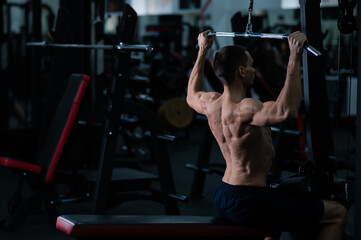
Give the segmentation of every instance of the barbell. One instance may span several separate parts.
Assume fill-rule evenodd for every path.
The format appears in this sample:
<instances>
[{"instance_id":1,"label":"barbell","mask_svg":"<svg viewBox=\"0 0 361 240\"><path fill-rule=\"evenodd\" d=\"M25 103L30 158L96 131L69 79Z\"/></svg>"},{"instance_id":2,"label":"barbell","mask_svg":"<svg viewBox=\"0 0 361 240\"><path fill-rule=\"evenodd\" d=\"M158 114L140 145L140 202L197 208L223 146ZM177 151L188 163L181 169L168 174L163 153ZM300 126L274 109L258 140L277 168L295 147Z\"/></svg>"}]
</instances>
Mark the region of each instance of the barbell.
<instances>
[{"instance_id":1,"label":"barbell","mask_svg":"<svg viewBox=\"0 0 361 240\"><path fill-rule=\"evenodd\" d=\"M120 43L116 45L109 45L87 44L79 44L55 43L51 43L44 41L42 42L27 42L25 45L28 47L43 47L64 48L72 48L87 49L108 50L130 51L143 52L149 52L153 51L153 47L149 45L144 45L128 44Z\"/></svg>"}]
</instances>

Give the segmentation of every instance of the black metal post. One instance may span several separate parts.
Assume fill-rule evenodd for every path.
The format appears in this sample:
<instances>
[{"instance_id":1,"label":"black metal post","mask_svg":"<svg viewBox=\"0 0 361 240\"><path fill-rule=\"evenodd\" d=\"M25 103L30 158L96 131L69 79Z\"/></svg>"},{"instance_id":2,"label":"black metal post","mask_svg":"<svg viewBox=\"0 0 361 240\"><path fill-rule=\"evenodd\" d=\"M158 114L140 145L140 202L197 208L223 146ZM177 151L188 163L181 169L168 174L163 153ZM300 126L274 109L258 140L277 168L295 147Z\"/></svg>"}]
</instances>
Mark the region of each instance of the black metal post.
<instances>
[{"instance_id":1,"label":"black metal post","mask_svg":"<svg viewBox=\"0 0 361 240\"><path fill-rule=\"evenodd\" d=\"M107 111L105 115L105 122L104 127L105 133L102 146L97 179L94 197L93 214L101 214L105 213L108 204L112 174L114 160L117 144L117 139L124 94L126 83L129 77L130 61L130 52L120 52L118 56L119 61L118 66L114 73L111 85L108 89L108 100ZM127 44L132 44L137 17L137 13L128 5L126 5L124 11L118 34L123 42Z\"/></svg>"},{"instance_id":2,"label":"black metal post","mask_svg":"<svg viewBox=\"0 0 361 240\"><path fill-rule=\"evenodd\" d=\"M117 144L118 131L120 122L120 117L125 85L125 80L120 71L112 78L114 89L108 89L109 93L107 98L108 101L107 112L105 115L105 121L104 125L105 129L101 150L101 154L99 162L99 167L94 197L93 214L104 214L107 208L108 204L112 174L114 160ZM127 56L123 56L120 63L126 61ZM126 54L130 56L127 52Z\"/></svg>"},{"instance_id":3,"label":"black metal post","mask_svg":"<svg viewBox=\"0 0 361 240\"><path fill-rule=\"evenodd\" d=\"M7 40L7 64L9 67L9 63L12 62L12 44L10 38L11 40L11 8L10 4L6 4L6 22Z\"/></svg>"},{"instance_id":4,"label":"black metal post","mask_svg":"<svg viewBox=\"0 0 361 240\"><path fill-rule=\"evenodd\" d=\"M2 45L2 44L5 39L4 22L3 6L5 3L5 1L1 0L0 3L0 9L1 13L0 18L0 41L1 47ZM2 63L2 47L1 48L0 46L0 71L3 68Z\"/></svg>"},{"instance_id":5,"label":"black metal post","mask_svg":"<svg viewBox=\"0 0 361 240\"><path fill-rule=\"evenodd\" d=\"M334 173L333 165L330 162L329 156L333 154L333 144L328 103L327 89L324 68L324 57L315 57L304 50L303 57L303 78L304 94L305 112L306 116L305 120L306 132L306 136L310 158L318 169L319 170L326 173ZM300 0L301 30L307 35L310 45L323 52L322 35L320 11L320 4L321 0Z\"/></svg>"},{"instance_id":6,"label":"black metal post","mask_svg":"<svg viewBox=\"0 0 361 240\"><path fill-rule=\"evenodd\" d=\"M357 98L357 104L356 137L356 157L355 162L356 166L355 179L355 218L354 227L355 231L354 235L354 239L361 239L361 212L360 214L361 208L361 189L360 191L361 183L361 81L360 83L361 75L361 47L359 44L358 49L358 69ZM359 2L357 7L358 15L358 39L361 39L360 23L361 19L361 5Z\"/></svg>"},{"instance_id":7,"label":"black metal post","mask_svg":"<svg viewBox=\"0 0 361 240\"><path fill-rule=\"evenodd\" d=\"M30 82L29 80L30 85L30 89L31 115L32 116L31 123L33 127L40 127L41 122L40 118L41 100L41 96L39 93L41 77L41 58L39 50L31 50L30 53L30 57L28 58L30 62ZM32 24L32 28L31 41L41 41L41 0L33 0L32 3L33 14ZM28 11L28 8L25 10Z\"/></svg>"}]
</instances>

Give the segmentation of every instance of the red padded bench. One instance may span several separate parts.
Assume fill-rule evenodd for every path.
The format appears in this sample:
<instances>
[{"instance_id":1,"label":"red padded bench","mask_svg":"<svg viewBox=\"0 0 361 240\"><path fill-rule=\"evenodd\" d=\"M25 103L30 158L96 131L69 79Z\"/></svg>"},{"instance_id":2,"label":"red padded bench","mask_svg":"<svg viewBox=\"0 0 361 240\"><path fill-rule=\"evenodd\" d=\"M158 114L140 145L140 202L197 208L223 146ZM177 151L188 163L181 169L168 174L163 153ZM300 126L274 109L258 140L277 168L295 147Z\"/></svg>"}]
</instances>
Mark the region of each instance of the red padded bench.
<instances>
[{"instance_id":1,"label":"red padded bench","mask_svg":"<svg viewBox=\"0 0 361 240\"><path fill-rule=\"evenodd\" d=\"M222 239L226 238L249 239L263 239L270 236L277 237L280 233L262 231L235 225L226 220L217 217L207 216L152 215L88 215L75 214L71 215L62 215L57 218L56 228L71 237L80 239L89 238L122 238L138 238L142 237L175 238L217 238Z\"/></svg>"}]
</instances>

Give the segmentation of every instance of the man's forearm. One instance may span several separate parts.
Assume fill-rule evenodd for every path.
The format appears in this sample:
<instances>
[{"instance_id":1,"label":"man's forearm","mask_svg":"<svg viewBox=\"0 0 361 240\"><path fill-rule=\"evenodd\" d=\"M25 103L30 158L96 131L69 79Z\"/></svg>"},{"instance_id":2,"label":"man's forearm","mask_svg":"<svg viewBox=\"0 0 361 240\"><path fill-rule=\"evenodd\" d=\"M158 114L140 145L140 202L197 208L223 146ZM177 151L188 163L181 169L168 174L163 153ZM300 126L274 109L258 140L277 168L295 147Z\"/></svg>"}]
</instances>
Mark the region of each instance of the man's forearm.
<instances>
[{"instance_id":1,"label":"man's forearm","mask_svg":"<svg viewBox=\"0 0 361 240\"><path fill-rule=\"evenodd\" d=\"M298 112L301 102L302 96L302 89L300 75L300 64L301 60L300 56L290 56L287 71L285 83L283 88L276 102L281 108L281 112L286 114L290 114L292 118L299 113Z\"/></svg>"},{"instance_id":2,"label":"man's forearm","mask_svg":"<svg viewBox=\"0 0 361 240\"><path fill-rule=\"evenodd\" d=\"M190 97L195 93L203 90L204 74L204 69L205 61L207 50L203 50L201 49L198 51L198 55L194 66L191 73L188 84L188 97Z\"/></svg>"},{"instance_id":3,"label":"man's forearm","mask_svg":"<svg viewBox=\"0 0 361 240\"><path fill-rule=\"evenodd\" d=\"M292 85L289 87L291 91L288 92L287 99L289 102L292 108L298 113L299 108L301 103L302 96L301 75L301 69L300 71L301 65L301 61L300 57L295 57L297 58L290 62L291 67L290 65L291 70L289 74L290 82L289 80L288 84Z\"/></svg>"}]
</instances>

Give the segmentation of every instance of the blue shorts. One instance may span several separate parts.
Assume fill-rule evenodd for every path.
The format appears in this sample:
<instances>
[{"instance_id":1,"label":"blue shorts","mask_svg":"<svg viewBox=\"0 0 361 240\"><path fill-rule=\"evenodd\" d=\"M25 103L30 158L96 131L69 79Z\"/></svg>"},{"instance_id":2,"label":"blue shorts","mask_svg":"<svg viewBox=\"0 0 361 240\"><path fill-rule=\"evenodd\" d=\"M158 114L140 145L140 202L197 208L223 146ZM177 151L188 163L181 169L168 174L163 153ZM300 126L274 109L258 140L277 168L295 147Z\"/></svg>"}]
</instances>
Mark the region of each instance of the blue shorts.
<instances>
[{"instance_id":1,"label":"blue shorts","mask_svg":"<svg viewBox=\"0 0 361 240\"><path fill-rule=\"evenodd\" d=\"M275 231L295 231L307 228L316 228L322 218L324 211L324 206L322 200L318 199L304 198L298 198L277 193L267 187L247 186L235 186L222 182L216 190L214 194L214 200L216 209L219 215L241 225L254 228Z\"/></svg>"}]
</instances>

